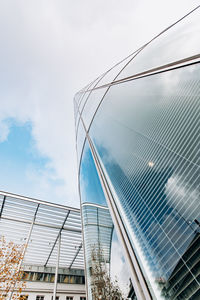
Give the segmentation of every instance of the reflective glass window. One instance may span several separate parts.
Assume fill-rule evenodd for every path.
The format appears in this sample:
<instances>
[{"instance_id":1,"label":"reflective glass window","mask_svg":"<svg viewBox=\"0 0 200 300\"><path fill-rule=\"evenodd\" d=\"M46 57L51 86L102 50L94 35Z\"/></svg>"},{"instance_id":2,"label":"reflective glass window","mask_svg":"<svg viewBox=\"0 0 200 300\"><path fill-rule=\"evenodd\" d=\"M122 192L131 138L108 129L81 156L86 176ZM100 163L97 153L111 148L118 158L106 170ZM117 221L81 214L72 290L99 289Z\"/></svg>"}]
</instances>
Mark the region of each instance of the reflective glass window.
<instances>
[{"instance_id":1,"label":"reflective glass window","mask_svg":"<svg viewBox=\"0 0 200 300\"><path fill-rule=\"evenodd\" d=\"M86 90L83 95L82 99L81 99L79 107L79 111L81 112L83 107L84 106L86 101L87 101L88 96L90 92L87 90ZM90 90L90 87L89 88Z\"/></svg>"},{"instance_id":2,"label":"reflective glass window","mask_svg":"<svg viewBox=\"0 0 200 300\"><path fill-rule=\"evenodd\" d=\"M80 115L82 113L82 110L87 100L87 99L89 96L91 92L91 91L86 92L88 91L86 91L83 96L83 101L81 101L79 109L80 114L79 114L79 118L77 118L76 127L76 132L77 132L79 125L80 121L81 123Z\"/></svg>"},{"instance_id":3,"label":"reflective glass window","mask_svg":"<svg viewBox=\"0 0 200 300\"><path fill-rule=\"evenodd\" d=\"M101 78L104 77L104 74L101 75L88 85L86 89L85 87L84 93L85 92L84 96L81 100L79 104L79 110L81 113L86 102L91 90L96 87L99 82L100 80L101 82Z\"/></svg>"},{"instance_id":4,"label":"reflective glass window","mask_svg":"<svg viewBox=\"0 0 200 300\"><path fill-rule=\"evenodd\" d=\"M199 8L191 14L180 22L168 30L160 36L154 40L137 55L130 63L121 73L117 79L121 79L156 67L180 60L195 55L199 54L199 44L200 22L199 23L200 15L200 8Z\"/></svg>"},{"instance_id":5,"label":"reflective glass window","mask_svg":"<svg viewBox=\"0 0 200 300\"><path fill-rule=\"evenodd\" d=\"M107 89L108 88L103 88L101 89L93 90L89 97L82 113L82 117L87 129L89 128L91 122L96 110L97 110L99 104L105 93Z\"/></svg>"},{"instance_id":6,"label":"reflective glass window","mask_svg":"<svg viewBox=\"0 0 200 300\"><path fill-rule=\"evenodd\" d=\"M65 275L64 282L65 283L69 283L69 275Z\"/></svg>"},{"instance_id":7,"label":"reflective glass window","mask_svg":"<svg viewBox=\"0 0 200 300\"><path fill-rule=\"evenodd\" d=\"M81 201L82 203L86 202L95 203L102 205L106 205L106 201L105 198L99 179L95 165L93 159L89 146L87 141L84 148L84 150L80 167L80 183Z\"/></svg>"},{"instance_id":8,"label":"reflective glass window","mask_svg":"<svg viewBox=\"0 0 200 300\"><path fill-rule=\"evenodd\" d=\"M77 103L77 107L78 106L81 99L83 95L83 92L79 92L75 94L74 101L75 102Z\"/></svg>"},{"instance_id":9,"label":"reflective glass window","mask_svg":"<svg viewBox=\"0 0 200 300\"><path fill-rule=\"evenodd\" d=\"M77 152L78 162L79 162L83 148L85 137L85 131L83 127L82 122L80 122L79 125L77 137Z\"/></svg>"},{"instance_id":10,"label":"reflective glass window","mask_svg":"<svg viewBox=\"0 0 200 300\"><path fill-rule=\"evenodd\" d=\"M129 61L130 59L131 61L131 57L135 55L135 53L126 58L124 60L117 64L112 68L108 71L107 71L100 81L98 82L97 87L106 84L110 83L116 78L119 73L123 68Z\"/></svg>"},{"instance_id":11,"label":"reflective glass window","mask_svg":"<svg viewBox=\"0 0 200 300\"><path fill-rule=\"evenodd\" d=\"M79 118L78 113L78 107L80 99L83 97L84 93L79 92L79 93L76 94L74 98L74 110L75 122L76 124Z\"/></svg>"},{"instance_id":12,"label":"reflective glass window","mask_svg":"<svg viewBox=\"0 0 200 300\"><path fill-rule=\"evenodd\" d=\"M41 295L37 295L36 298L36 300L44 300L45 296Z\"/></svg>"},{"instance_id":13,"label":"reflective glass window","mask_svg":"<svg viewBox=\"0 0 200 300\"><path fill-rule=\"evenodd\" d=\"M128 266L127 267L127 262L125 259L124 254L121 243L118 239L115 229L114 228L113 233L111 247L111 255L110 268L110 272L111 280L114 281L115 279L125 299L127 299L131 289L131 278ZM135 295L134 289L132 287L132 294Z\"/></svg>"},{"instance_id":14,"label":"reflective glass window","mask_svg":"<svg viewBox=\"0 0 200 300\"><path fill-rule=\"evenodd\" d=\"M95 79L89 87L88 89L93 89L101 79L102 78L104 77L106 72L102 74L97 78Z\"/></svg>"},{"instance_id":15,"label":"reflective glass window","mask_svg":"<svg viewBox=\"0 0 200 300\"><path fill-rule=\"evenodd\" d=\"M96 276L94 275L95 269L96 271L100 265L102 268L109 268L111 251L111 245L113 229L113 225L109 211L110 210L106 207L88 203L84 203L82 206L83 230L84 234L84 242L86 262L86 266L87 280L89 289L88 291L89 295L89 299L93 299L92 296L92 290L101 280L102 274L98 274L98 283L96 280ZM96 281L95 286L93 285Z\"/></svg>"},{"instance_id":16,"label":"reflective glass window","mask_svg":"<svg viewBox=\"0 0 200 300\"><path fill-rule=\"evenodd\" d=\"M107 94L95 117L90 130L90 134L106 173L117 196L116 200L119 210L123 210L122 218L127 227L134 248L147 279L158 298L162 295L166 299L175 299L170 297L175 294L173 286L180 292L187 277L191 277L191 281L195 290L199 283L196 271L199 267L200 259L195 260L195 253L194 242L200 247L199 240L200 203L199 199L200 177L199 169L200 165L199 151L200 147L199 131L200 125L200 104L199 99L200 75L199 64L194 65L121 84L111 88ZM176 279L171 279L174 273L178 274ZM184 268L184 277L179 266Z\"/></svg>"}]
</instances>

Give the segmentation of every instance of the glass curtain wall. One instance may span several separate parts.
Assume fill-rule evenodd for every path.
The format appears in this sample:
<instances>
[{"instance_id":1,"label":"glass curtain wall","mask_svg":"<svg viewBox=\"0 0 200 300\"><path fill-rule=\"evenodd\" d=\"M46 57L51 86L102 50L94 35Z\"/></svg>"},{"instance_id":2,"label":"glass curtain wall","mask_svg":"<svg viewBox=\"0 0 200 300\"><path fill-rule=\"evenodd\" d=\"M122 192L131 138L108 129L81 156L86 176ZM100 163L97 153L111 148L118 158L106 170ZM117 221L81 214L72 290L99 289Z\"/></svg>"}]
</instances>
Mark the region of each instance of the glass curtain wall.
<instances>
[{"instance_id":1,"label":"glass curtain wall","mask_svg":"<svg viewBox=\"0 0 200 300\"><path fill-rule=\"evenodd\" d=\"M82 110L78 110L77 148L78 156L80 193L82 203L87 202L108 206L116 231L119 240L124 250L127 268L129 266L133 286L138 299L200 299L200 155L200 70L199 66L200 58L199 50L200 16L200 11L199 7L126 59L120 71L118 67L112 69L112 75L106 86L102 76L98 84L98 88L88 89L85 93L90 93ZM84 228L86 254L87 250L89 233ZM84 227L86 223L85 217L87 205L82 210ZM93 234L98 238L98 232Z\"/></svg>"},{"instance_id":2,"label":"glass curtain wall","mask_svg":"<svg viewBox=\"0 0 200 300\"><path fill-rule=\"evenodd\" d=\"M113 229L113 224L109 212L108 208L101 206L93 204L83 203L82 207L83 227L84 233L85 257L86 261L86 271L88 280L89 294L89 298L92 299L92 289L94 289L93 282L94 284L93 276L95 275L92 274L94 270L91 268L97 268L102 265L109 273L110 265L111 245Z\"/></svg>"},{"instance_id":3,"label":"glass curtain wall","mask_svg":"<svg viewBox=\"0 0 200 300\"><path fill-rule=\"evenodd\" d=\"M94 275L92 274L93 268L101 266L106 269L106 273L110 277L110 282L114 282L115 279L125 297L128 295L128 288L130 277L120 245L115 232L114 227L102 187L88 142L89 141L85 141L85 144L81 162L79 178L80 182L80 189L82 216L84 240L84 244L86 268L87 283L88 291L87 289L89 299L93 299L92 294L94 287Z\"/></svg>"}]
</instances>

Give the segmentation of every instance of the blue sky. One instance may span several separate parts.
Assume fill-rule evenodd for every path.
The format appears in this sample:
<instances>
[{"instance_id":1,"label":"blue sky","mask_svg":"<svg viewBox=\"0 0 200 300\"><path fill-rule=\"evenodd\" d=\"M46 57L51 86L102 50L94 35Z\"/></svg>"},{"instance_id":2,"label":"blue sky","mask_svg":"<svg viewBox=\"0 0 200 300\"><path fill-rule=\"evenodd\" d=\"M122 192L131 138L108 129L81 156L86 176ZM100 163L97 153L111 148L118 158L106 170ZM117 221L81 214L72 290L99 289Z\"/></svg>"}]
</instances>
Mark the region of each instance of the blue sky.
<instances>
[{"instance_id":1,"label":"blue sky","mask_svg":"<svg viewBox=\"0 0 200 300\"><path fill-rule=\"evenodd\" d=\"M54 201L55 197L54 186L58 187L64 185L64 181L53 178L55 170L49 166L50 160L47 156L42 156L40 152L37 149L32 134L32 126L30 122L28 122L21 124L13 119L7 119L3 122L9 126L9 132L6 139L0 143L0 163L1 169L0 176L1 190L20 194L24 194L31 197L38 197L38 193L47 200ZM64 200L56 195L56 202L62 203ZM45 171L52 175L50 176L45 175ZM37 192L39 188L40 192Z\"/></svg>"},{"instance_id":2,"label":"blue sky","mask_svg":"<svg viewBox=\"0 0 200 300\"><path fill-rule=\"evenodd\" d=\"M0 189L10 192L73 206L79 206L79 200L77 184L77 170L73 102L73 96L81 88L119 61L149 40L158 33L199 4L199 0L190 1L184 0L170 0L166 1L154 0L129 0L125 2L121 0L95 0L76 1L66 0L21 0L17 1L8 0L0 2L0 141Z\"/></svg>"},{"instance_id":3,"label":"blue sky","mask_svg":"<svg viewBox=\"0 0 200 300\"><path fill-rule=\"evenodd\" d=\"M43 158L34 151L34 142L32 138L32 132L31 134L32 128L31 123L27 123L23 124L18 123L14 120L10 119L3 121L9 125L9 133L6 140L1 143L0 151L0 155L1 163L6 162L10 162L13 166L17 165L16 166L18 170L24 170L24 166L28 165L31 162L38 166L46 164L47 159Z\"/></svg>"}]
</instances>

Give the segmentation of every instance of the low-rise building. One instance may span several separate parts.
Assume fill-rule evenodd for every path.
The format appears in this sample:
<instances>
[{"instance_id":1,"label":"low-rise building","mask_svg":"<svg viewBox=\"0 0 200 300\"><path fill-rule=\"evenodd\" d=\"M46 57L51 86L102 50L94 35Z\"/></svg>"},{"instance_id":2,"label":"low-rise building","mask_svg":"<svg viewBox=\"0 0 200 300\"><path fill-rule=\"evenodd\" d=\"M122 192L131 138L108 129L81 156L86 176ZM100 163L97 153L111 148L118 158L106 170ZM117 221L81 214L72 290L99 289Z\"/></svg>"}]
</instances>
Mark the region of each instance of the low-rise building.
<instances>
[{"instance_id":1,"label":"low-rise building","mask_svg":"<svg viewBox=\"0 0 200 300\"><path fill-rule=\"evenodd\" d=\"M50 267L32 266L24 266L24 272L23 279L26 283L26 288L23 294L30 300L53 300L53 294L55 278L55 268ZM85 291L85 281L84 270L71 270L64 268L59 268L58 271L57 289L56 296L56 300L86 300Z\"/></svg>"},{"instance_id":2,"label":"low-rise building","mask_svg":"<svg viewBox=\"0 0 200 300\"><path fill-rule=\"evenodd\" d=\"M17 245L21 245L23 249L22 256L22 260L19 264L19 270L23 269L23 275L22 279L25 283L25 287L21 292L21 299L36 300L86 300L85 284L84 263L80 209L69 207L22 196L12 194L4 192L0 192L0 237L4 236L7 242L12 242ZM12 288L11 293L6 293L0 289L0 296L3 295L6 300L10 300L14 294L16 288Z\"/></svg>"}]
</instances>

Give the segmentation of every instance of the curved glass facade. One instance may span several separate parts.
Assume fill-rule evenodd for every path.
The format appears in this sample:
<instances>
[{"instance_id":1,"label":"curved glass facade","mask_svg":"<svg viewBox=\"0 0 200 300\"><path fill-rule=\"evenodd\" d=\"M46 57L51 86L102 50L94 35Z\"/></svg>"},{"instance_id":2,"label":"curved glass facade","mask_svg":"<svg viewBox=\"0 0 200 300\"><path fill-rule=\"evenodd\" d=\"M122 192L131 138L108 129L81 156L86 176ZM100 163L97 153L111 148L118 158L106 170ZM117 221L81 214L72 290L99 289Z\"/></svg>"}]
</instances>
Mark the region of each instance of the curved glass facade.
<instances>
[{"instance_id":1,"label":"curved glass facade","mask_svg":"<svg viewBox=\"0 0 200 300\"><path fill-rule=\"evenodd\" d=\"M138 299L200 299L200 159L200 70L199 66L200 58L199 50L200 18L200 7L152 41L137 51L125 61L120 72L118 64L115 73L112 67L112 77L105 75L92 89L89 88L79 93L88 93L88 97L84 96L85 101L84 108L80 111L78 101L76 102L78 123L77 132L77 150L78 154L80 194L82 203L89 202L108 206L119 240L124 250L127 265L129 265L132 283ZM103 79L113 77L106 85ZM84 211L83 213L83 225L85 224ZM82 96L77 95L75 101Z\"/></svg>"},{"instance_id":2,"label":"curved glass facade","mask_svg":"<svg viewBox=\"0 0 200 300\"><path fill-rule=\"evenodd\" d=\"M82 212L84 236L85 255L86 263L87 282L88 286L89 298L93 299L92 298L91 289L92 289L91 282L91 278L92 269L91 271L93 260L93 252L102 254L98 257L100 265L103 261L103 263L107 264L109 269L111 250L111 245L113 229L113 225L108 208L101 206L93 204L84 203L82 206Z\"/></svg>"}]
</instances>

